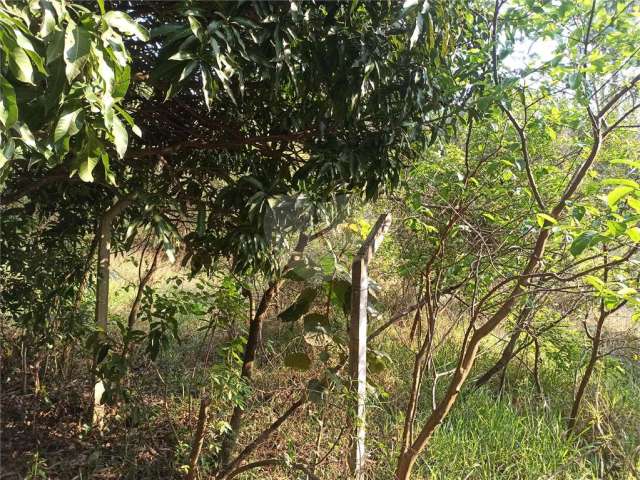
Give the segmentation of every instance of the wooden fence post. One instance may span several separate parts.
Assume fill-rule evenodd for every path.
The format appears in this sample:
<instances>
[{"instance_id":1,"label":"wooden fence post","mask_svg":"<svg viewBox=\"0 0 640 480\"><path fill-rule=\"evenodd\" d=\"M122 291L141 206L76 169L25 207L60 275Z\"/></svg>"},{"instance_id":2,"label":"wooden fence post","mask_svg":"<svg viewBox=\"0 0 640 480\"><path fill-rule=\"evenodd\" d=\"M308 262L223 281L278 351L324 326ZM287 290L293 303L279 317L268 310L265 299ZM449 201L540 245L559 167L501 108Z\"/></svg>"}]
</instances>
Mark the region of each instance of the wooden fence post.
<instances>
[{"instance_id":1,"label":"wooden fence post","mask_svg":"<svg viewBox=\"0 0 640 480\"><path fill-rule=\"evenodd\" d=\"M353 438L349 458L349 465L355 480L363 480L366 456L365 443L366 432L365 419L366 407L367 335L368 277L368 264L380 245L391 223L391 214L383 214L379 218L354 259L352 265L352 277L351 310L349 336L349 373L351 378L353 391L356 397L355 414L352 431Z\"/></svg>"}]
</instances>

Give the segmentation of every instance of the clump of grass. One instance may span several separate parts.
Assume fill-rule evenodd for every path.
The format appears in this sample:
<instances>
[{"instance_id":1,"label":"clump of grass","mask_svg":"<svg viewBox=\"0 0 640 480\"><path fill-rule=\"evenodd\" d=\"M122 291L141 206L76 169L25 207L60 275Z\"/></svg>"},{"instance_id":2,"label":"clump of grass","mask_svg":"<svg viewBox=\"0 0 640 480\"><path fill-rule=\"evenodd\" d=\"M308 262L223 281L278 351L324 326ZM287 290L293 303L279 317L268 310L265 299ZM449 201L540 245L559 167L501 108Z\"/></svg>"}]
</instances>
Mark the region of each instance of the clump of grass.
<instances>
[{"instance_id":1,"label":"clump of grass","mask_svg":"<svg viewBox=\"0 0 640 480\"><path fill-rule=\"evenodd\" d=\"M434 479L463 478L485 479L504 478L532 479L547 478L595 478L587 462L580 459L580 448L575 439L565 437L562 416L555 412L545 414L540 411L527 408L524 412L516 408L506 399L497 399L494 393L485 389L481 389L466 396L453 411L447 422L438 430L418 470L422 474Z\"/></svg>"}]
</instances>

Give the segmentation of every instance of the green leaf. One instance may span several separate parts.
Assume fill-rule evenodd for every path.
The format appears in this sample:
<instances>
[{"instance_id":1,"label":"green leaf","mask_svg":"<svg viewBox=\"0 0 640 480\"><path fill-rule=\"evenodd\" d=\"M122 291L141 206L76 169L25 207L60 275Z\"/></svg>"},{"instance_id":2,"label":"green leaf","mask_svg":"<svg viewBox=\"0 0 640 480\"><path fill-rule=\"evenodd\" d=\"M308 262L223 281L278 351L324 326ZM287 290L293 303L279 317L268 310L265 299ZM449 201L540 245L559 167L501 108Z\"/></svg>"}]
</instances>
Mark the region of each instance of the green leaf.
<instances>
[{"instance_id":1,"label":"green leaf","mask_svg":"<svg viewBox=\"0 0 640 480\"><path fill-rule=\"evenodd\" d=\"M123 109L123 108L118 105L114 105L115 108L124 119L129 125L135 135L141 138L142 137L142 133L139 127L135 124L133 119L130 114Z\"/></svg>"},{"instance_id":2,"label":"green leaf","mask_svg":"<svg viewBox=\"0 0 640 480\"><path fill-rule=\"evenodd\" d=\"M590 285L600 292L601 292L606 289L606 285L602 280L597 277L590 275L586 275L584 278L585 283L589 284Z\"/></svg>"},{"instance_id":3,"label":"green leaf","mask_svg":"<svg viewBox=\"0 0 640 480\"><path fill-rule=\"evenodd\" d=\"M93 182L94 180L92 173L99 160L96 156L88 155L80 164L78 170L78 174L81 180L85 182Z\"/></svg>"},{"instance_id":4,"label":"green leaf","mask_svg":"<svg viewBox=\"0 0 640 480\"><path fill-rule=\"evenodd\" d=\"M634 197L628 197L627 200L627 204L638 213L640 213L640 200Z\"/></svg>"},{"instance_id":5,"label":"green leaf","mask_svg":"<svg viewBox=\"0 0 640 480\"><path fill-rule=\"evenodd\" d=\"M110 344L102 344L98 349L96 355L96 363L98 364L102 362L106 356L110 348Z\"/></svg>"},{"instance_id":6,"label":"green leaf","mask_svg":"<svg viewBox=\"0 0 640 480\"><path fill-rule=\"evenodd\" d=\"M619 185L631 187L635 189L636 189L640 188L640 185L635 181L630 179L620 178L608 178L610 179L606 179L601 182L605 185Z\"/></svg>"},{"instance_id":7,"label":"green leaf","mask_svg":"<svg viewBox=\"0 0 640 480\"><path fill-rule=\"evenodd\" d=\"M545 226L545 222L549 222L551 224L556 224L558 223L556 219L547 214L543 213L538 213L536 214L537 224L541 227Z\"/></svg>"},{"instance_id":8,"label":"green leaf","mask_svg":"<svg viewBox=\"0 0 640 480\"><path fill-rule=\"evenodd\" d=\"M633 192L635 188L627 186L621 186L616 188L609 193L607 197L607 201L610 208L614 208L619 201L626 196Z\"/></svg>"},{"instance_id":9,"label":"green leaf","mask_svg":"<svg viewBox=\"0 0 640 480\"><path fill-rule=\"evenodd\" d=\"M315 264L311 263L308 259L304 258L296 261L291 264L289 269L284 276L284 278L295 281L302 282L308 281L310 279L315 275L319 274L322 271Z\"/></svg>"},{"instance_id":10,"label":"green leaf","mask_svg":"<svg viewBox=\"0 0 640 480\"><path fill-rule=\"evenodd\" d=\"M118 30L122 33L129 36L134 36L143 41L148 41L150 38L148 30L137 23L128 15L126 13L119 11L109 11L103 17L109 26Z\"/></svg>"},{"instance_id":11,"label":"green leaf","mask_svg":"<svg viewBox=\"0 0 640 480\"><path fill-rule=\"evenodd\" d=\"M194 35L202 42L204 41L205 37L205 32L200 22L193 16L189 15L188 18L188 22L189 20L190 27Z\"/></svg>"},{"instance_id":12,"label":"green leaf","mask_svg":"<svg viewBox=\"0 0 640 480\"><path fill-rule=\"evenodd\" d=\"M217 90L217 86L209 69L207 65L202 65L201 68L203 95L204 93L205 103L208 109L210 109Z\"/></svg>"},{"instance_id":13,"label":"green leaf","mask_svg":"<svg viewBox=\"0 0 640 480\"><path fill-rule=\"evenodd\" d=\"M15 90L11 84L0 74L0 121L7 129L14 125L18 118L18 110Z\"/></svg>"},{"instance_id":14,"label":"green leaf","mask_svg":"<svg viewBox=\"0 0 640 480\"><path fill-rule=\"evenodd\" d=\"M305 316L303 321L304 327L304 338L307 343L316 347L322 347L326 346L332 342L332 339L328 332L329 328L329 318L325 315L316 313L312 313Z\"/></svg>"},{"instance_id":15,"label":"green leaf","mask_svg":"<svg viewBox=\"0 0 640 480\"><path fill-rule=\"evenodd\" d=\"M284 362L285 366L300 371L305 371L309 369L311 364L311 361L307 354L303 352L296 352L290 354L285 357Z\"/></svg>"},{"instance_id":16,"label":"green leaf","mask_svg":"<svg viewBox=\"0 0 640 480\"><path fill-rule=\"evenodd\" d=\"M318 404L322 402L324 395L325 397L326 387L322 382L317 379L311 379L307 384L308 396L309 400L313 402Z\"/></svg>"},{"instance_id":17,"label":"green leaf","mask_svg":"<svg viewBox=\"0 0 640 480\"><path fill-rule=\"evenodd\" d=\"M297 320L309 310L317 294L317 289L309 287L302 291L294 303L278 315L279 319L284 322L292 322Z\"/></svg>"},{"instance_id":18,"label":"green leaf","mask_svg":"<svg viewBox=\"0 0 640 480\"><path fill-rule=\"evenodd\" d=\"M15 46L10 52L8 57L10 70L15 76L19 80L26 83L33 84L33 67L30 59L25 50L17 46Z\"/></svg>"},{"instance_id":19,"label":"green leaf","mask_svg":"<svg viewBox=\"0 0 640 480\"><path fill-rule=\"evenodd\" d=\"M113 86L112 95L115 99L124 98L128 90L130 82L130 66L128 65L125 67L116 68L116 73L115 80Z\"/></svg>"},{"instance_id":20,"label":"green leaf","mask_svg":"<svg viewBox=\"0 0 640 480\"><path fill-rule=\"evenodd\" d=\"M550 140L555 141L557 137L557 133L551 127L547 125L545 128L545 132L546 132Z\"/></svg>"},{"instance_id":21,"label":"green leaf","mask_svg":"<svg viewBox=\"0 0 640 480\"><path fill-rule=\"evenodd\" d=\"M106 152L102 152L101 157L102 162L104 170L105 176L109 184L116 186L116 182L114 172L110 169L110 165L109 156Z\"/></svg>"},{"instance_id":22,"label":"green leaf","mask_svg":"<svg viewBox=\"0 0 640 480\"><path fill-rule=\"evenodd\" d=\"M55 30L56 24L55 10L54 9L50 2L41 2L40 4L42 8L42 19L40 29L39 31L40 37L45 38L52 32Z\"/></svg>"},{"instance_id":23,"label":"green leaf","mask_svg":"<svg viewBox=\"0 0 640 480\"><path fill-rule=\"evenodd\" d=\"M37 145L33 134L27 124L21 123L18 129L22 140L25 144L34 149L37 149Z\"/></svg>"},{"instance_id":24,"label":"green leaf","mask_svg":"<svg viewBox=\"0 0 640 480\"><path fill-rule=\"evenodd\" d=\"M174 60L178 61L191 60L196 58L196 56L194 53L185 51L178 51L178 52L169 57L168 60Z\"/></svg>"},{"instance_id":25,"label":"green leaf","mask_svg":"<svg viewBox=\"0 0 640 480\"><path fill-rule=\"evenodd\" d=\"M378 352L370 350L367 357L367 368L369 372L374 373L379 373L387 368L388 358L384 355Z\"/></svg>"},{"instance_id":26,"label":"green leaf","mask_svg":"<svg viewBox=\"0 0 640 480\"><path fill-rule=\"evenodd\" d=\"M634 242L640 242L640 228L638 227L630 227L626 232L629 238Z\"/></svg>"},{"instance_id":27,"label":"green leaf","mask_svg":"<svg viewBox=\"0 0 640 480\"><path fill-rule=\"evenodd\" d=\"M114 115L113 120L113 126L112 130L113 138L113 142L116 148L119 158L123 159L127 149L128 143L128 134L126 129L123 123L118 117Z\"/></svg>"},{"instance_id":28,"label":"green leaf","mask_svg":"<svg viewBox=\"0 0 640 480\"><path fill-rule=\"evenodd\" d=\"M579 256L585 249L589 248L606 239L607 238L594 231L587 231L582 233L577 237L573 241L570 247L570 253L575 257Z\"/></svg>"},{"instance_id":29,"label":"green leaf","mask_svg":"<svg viewBox=\"0 0 640 480\"><path fill-rule=\"evenodd\" d=\"M189 62L188 62L181 73L181 74L178 81L180 82L187 78L199 64L200 62L197 60L193 60Z\"/></svg>"},{"instance_id":30,"label":"green leaf","mask_svg":"<svg viewBox=\"0 0 640 480\"><path fill-rule=\"evenodd\" d=\"M74 23L70 22L67 26L65 33L64 48L65 71L67 78L70 83L79 75L88 59L90 48L90 33L83 27L79 26Z\"/></svg>"},{"instance_id":31,"label":"green leaf","mask_svg":"<svg viewBox=\"0 0 640 480\"><path fill-rule=\"evenodd\" d=\"M343 312L347 315L349 314L351 306L351 292L352 288L350 282L344 279L337 279L333 281L332 288L332 300L335 305L342 308Z\"/></svg>"},{"instance_id":32,"label":"green leaf","mask_svg":"<svg viewBox=\"0 0 640 480\"><path fill-rule=\"evenodd\" d=\"M80 108L76 110L64 112L58 121L54 131L54 141L57 142L61 139L67 136L73 136L78 132L82 125L82 109Z\"/></svg>"},{"instance_id":33,"label":"green leaf","mask_svg":"<svg viewBox=\"0 0 640 480\"><path fill-rule=\"evenodd\" d=\"M92 48L93 55L98 59L98 72L100 76L103 80L108 91L112 91L114 83L115 77L115 71L114 69L107 60L102 50L98 48Z\"/></svg>"}]
</instances>

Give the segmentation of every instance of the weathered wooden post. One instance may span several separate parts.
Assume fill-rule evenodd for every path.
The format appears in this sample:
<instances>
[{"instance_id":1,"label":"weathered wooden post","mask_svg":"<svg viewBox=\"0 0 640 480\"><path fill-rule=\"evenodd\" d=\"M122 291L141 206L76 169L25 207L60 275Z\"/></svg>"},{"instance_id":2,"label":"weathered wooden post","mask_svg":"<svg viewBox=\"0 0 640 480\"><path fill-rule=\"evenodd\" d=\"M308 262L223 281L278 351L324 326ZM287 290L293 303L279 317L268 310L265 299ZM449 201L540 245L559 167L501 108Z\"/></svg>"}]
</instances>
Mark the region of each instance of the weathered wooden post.
<instances>
[{"instance_id":1,"label":"weathered wooden post","mask_svg":"<svg viewBox=\"0 0 640 480\"><path fill-rule=\"evenodd\" d=\"M349 371L357 401L352 432L353 437L349 460L350 469L355 479L360 480L364 479L364 468L366 456L365 445L366 428L365 423L366 379L367 362L366 358L367 342L368 264L380 245L384 236L391 224L391 215L387 213L380 216L352 262L352 279L349 355Z\"/></svg>"}]
</instances>

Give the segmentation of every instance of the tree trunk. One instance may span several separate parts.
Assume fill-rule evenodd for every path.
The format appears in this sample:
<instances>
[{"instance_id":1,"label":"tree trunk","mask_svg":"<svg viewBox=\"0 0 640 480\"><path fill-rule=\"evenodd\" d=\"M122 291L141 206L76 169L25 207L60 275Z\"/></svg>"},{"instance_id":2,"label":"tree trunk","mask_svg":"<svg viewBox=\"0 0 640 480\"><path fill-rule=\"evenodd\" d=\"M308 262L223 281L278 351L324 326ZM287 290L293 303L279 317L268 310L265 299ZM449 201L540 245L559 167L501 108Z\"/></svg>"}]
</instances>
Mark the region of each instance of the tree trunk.
<instances>
[{"instance_id":1,"label":"tree trunk","mask_svg":"<svg viewBox=\"0 0 640 480\"><path fill-rule=\"evenodd\" d=\"M503 350L501 355L498 361L481 376L475 381L475 387L479 388L486 384L494 375L505 369L514 355L516 345L522 332L527 325L532 309L530 306L525 306L522 310L515 325L509 341Z\"/></svg>"},{"instance_id":2,"label":"tree trunk","mask_svg":"<svg viewBox=\"0 0 640 480\"><path fill-rule=\"evenodd\" d=\"M156 250L151 264L147 272L144 277L140 278L140 282L138 286L136 296L132 305L128 319L128 325L129 331L133 329L137 320L138 315L144 291L144 289L152 278L157 268L157 261L162 248L160 245ZM141 257L140 262L142 263L143 259Z\"/></svg>"},{"instance_id":3,"label":"tree trunk","mask_svg":"<svg viewBox=\"0 0 640 480\"><path fill-rule=\"evenodd\" d=\"M255 315L250 323L248 337L243 356L243 364L241 374L244 380L250 380L252 376L253 367L261 335L263 324L268 315L269 308L279 288L283 282L282 278L271 282L265 291L257 308ZM243 410L240 406L235 406L230 421L230 430L225 436L222 443L220 455L220 466L226 467L232 455L242 423ZM287 263L287 267L299 259L309 241L309 237L303 233L301 233L293 254Z\"/></svg>"},{"instance_id":4,"label":"tree trunk","mask_svg":"<svg viewBox=\"0 0 640 480\"><path fill-rule=\"evenodd\" d=\"M490 333L509 315L524 289L528 287L527 278L538 266L545 250L551 229L543 227L540 232L526 266L517 280L514 288L499 309L481 326L476 329L459 360L456 370L445 394L427 420L419 435L406 451L402 452L399 458L394 480L408 480L418 455L422 452L430 440L435 430L448 414L457 399L463 385L468 376L475 361L480 341ZM562 208L557 206L552 212L554 219L558 216Z\"/></svg>"},{"instance_id":5,"label":"tree trunk","mask_svg":"<svg viewBox=\"0 0 640 480\"><path fill-rule=\"evenodd\" d=\"M113 220L125 209L132 203L133 197L129 196L121 198L110 209L106 211L101 220L98 235L98 270L96 286L96 302L95 319L97 327L103 332L106 332L108 321L109 283L112 227ZM103 379L99 378L95 378L92 418L92 425L102 428L104 420L104 407L102 404L102 396L105 390Z\"/></svg>"},{"instance_id":6,"label":"tree trunk","mask_svg":"<svg viewBox=\"0 0 640 480\"><path fill-rule=\"evenodd\" d=\"M194 480L197 469L197 464L202 448L204 441L208 412L210 401L209 399L203 396L201 400L197 426L195 434L193 439L192 448L190 456L189 469L186 480Z\"/></svg>"}]
</instances>

